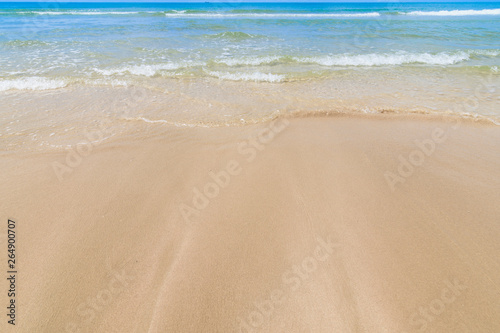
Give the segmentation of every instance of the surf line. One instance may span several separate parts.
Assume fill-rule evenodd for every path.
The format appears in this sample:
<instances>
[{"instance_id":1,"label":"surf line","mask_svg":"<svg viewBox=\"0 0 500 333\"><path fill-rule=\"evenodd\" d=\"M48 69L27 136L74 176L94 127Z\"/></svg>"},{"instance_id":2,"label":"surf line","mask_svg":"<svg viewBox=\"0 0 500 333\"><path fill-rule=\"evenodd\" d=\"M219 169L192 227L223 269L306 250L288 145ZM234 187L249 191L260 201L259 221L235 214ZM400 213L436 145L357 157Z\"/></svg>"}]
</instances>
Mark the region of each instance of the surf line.
<instances>
[{"instance_id":1,"label":"surf line","mask_svg":"<svg viewBox=\"0 0 500 333\"><path fill-rule=\"evenodd\" d=\"M186 222L191 223L193 216L199 217L200 213L207 208L211 200L216 198L220 194L221 190L225 188L230 184L232 177L239 175L243 170L241 163L234 159L228 161L225 168L216 173L211 170L208 175L212 180L205 183L201 190L197 187L193 187L193 196L191 202L192 206L182 202L179 206L180 213ZM243 155L247 163L254 161L257 156L258 152L263 151L268 144L275 139L276 136L289 126L289 121L283 118L273 120L268 126L260 130L254 135L238 144L237 149L238 154Z\"/></svg>"}]
</instances>

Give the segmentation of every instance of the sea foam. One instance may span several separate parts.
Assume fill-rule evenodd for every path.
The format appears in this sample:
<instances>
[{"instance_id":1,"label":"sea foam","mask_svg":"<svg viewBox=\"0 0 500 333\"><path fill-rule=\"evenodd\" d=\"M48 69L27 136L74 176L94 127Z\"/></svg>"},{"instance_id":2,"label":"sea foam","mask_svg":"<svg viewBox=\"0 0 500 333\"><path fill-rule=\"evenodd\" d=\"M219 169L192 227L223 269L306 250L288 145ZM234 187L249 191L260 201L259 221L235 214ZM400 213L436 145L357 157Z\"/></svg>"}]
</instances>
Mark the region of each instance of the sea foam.
<instances>
[{"instance_id":1,"label":"sea foam","mask_svg":"<svg viewBox=\"0 0 500 333\"><path fill-rule=\"evenodd\" d=\"M4 80L0 80L0 91L14 90L44 90L55 89L64 87L68 84L62 80L57 80L49 79L41 77L27 77L23 78Z\"/></svg>"},{"instance_id":2,"label":"sea foam","mask_svg":"<svg viewBox=\"0 0 500 333\"><path fill-rule=\"evenodd\" d=\"M447 11L449 10L435 11L414 11L401 14L413 16L464 16L487 15L500 15L500 9L484 9L482 10L453 10Z\"/></svg>"},{"instance_id":3,"label":"sea foam","mask_svg":"<svg viewBox=\"0 0 500 333\"><path fill-rule=\"evenodd\" d=\"M270 63L279 61L284 57L276 56L256 56L252 57L251 56L247 57L227 58L220 58L215 60L215 63L222 64L229 66L256 66L266 64L270 64Z\"/></svg>"},{"instance_id":4,"label":"sea foam","mask_svg":"<svg viewBox=\"0 0 500 333\"><path fill-rule=\"evenodd\" d=\"M122 75L128 73L133 75L142 76L148 76L150 77L156 75L159 71L164 70L175 70L188 67L197 66L203 65L204 63L187 62L183 63L177 63L172 62L168 63L149 65L141 64L143 65L133 65L121 67L120 68L104 69L94 68L93 70L98 73L105 76L115 75Z\"/></svg>"},{"instance_id":5,"label":"sea foam","mask_svg":"<svg viewBox=\"0 0 500 333\"><path fill-rule=\"evenodd\" d=\"M268 73L257 72L249 73L235 73L212 71L207 71L208 75L216 77L220 79L235 81L244 81L267 82L282 82L286 77L283 75Z\"/></svg>"},{"instance_id":6,"label":"sea foam","mask_svg":"<svg viewBox=\"0 0 500 333\"><path fill-rule=\"evenodd\" d=\"M379 17L381 13L373 12L368 13L271 13L201 13L165 13L165 16L173 18L208 18L206 19L214 18L218 19L223 18L247 18L264 19L297 18L313 19L332 18L345 18L368 17Z\"/></svg>"},{"instance_id":7,"label":"sea foam","mask_svg":"<svg viewBox=\"0 0 500 333\"><path fill-rule=\"evenodd\" d=\"M300 57L282 56L249 56L229 58L220 58L213 61L217 64L223 64L231 67L244 66L254 66L291 63L316 64L324 66L363 66L367 67L372 66L413 64L442 65L450 65L469 60L473 55L482 56L496 57L500 55L500 50L465 50L453 52L427 53L414 53L402 51L391 53L351 54L336 54L320 56L304 56Z\"/></svg>"},{"instance_id":8,"label":"sea foam","mask_svg":"<svg viewBox=\"0 0 500 333\"><path fill-rule=\"evenodd\" d=\"M392 65L415 64L442 65L449 65L470 59L470 53L468 52L461 51L456 53L444 53L444 52L435 54L425 53L415 53L401 52L381 54L375 53L371 54L353 55L348 54L340 55L334 55L311 57L295 57L294 60L301 63L313 63L324 66L375 66Z\"/></svg>"},{"instance_id":9,"label":"sea foam","mask_svg":"<svg viewBox=\"0 0 500 333\"><path fill-rule=\"evenodd\" d=\"M72 11L62 10L60 11L25 11L15 12L15 14L23 15L24 14L47 15L130 15L139 14L143 12L131 11ZM4 13L14 14L14 12L6 12ZM148 13L147 11L143 13Z\"/></svg>"}]
</instances>

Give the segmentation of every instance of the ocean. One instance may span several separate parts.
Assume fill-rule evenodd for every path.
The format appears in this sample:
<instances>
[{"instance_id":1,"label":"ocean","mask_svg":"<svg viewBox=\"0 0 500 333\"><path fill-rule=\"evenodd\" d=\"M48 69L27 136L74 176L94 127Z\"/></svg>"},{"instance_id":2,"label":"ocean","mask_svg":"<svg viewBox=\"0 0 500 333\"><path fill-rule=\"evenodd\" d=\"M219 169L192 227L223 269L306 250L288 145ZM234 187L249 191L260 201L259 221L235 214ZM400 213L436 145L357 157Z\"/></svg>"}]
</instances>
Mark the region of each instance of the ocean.
<instances>
[{"instance_id":1,"label":"ocean","mask_svg":"<svg viewBox=\"0 0 500 333\"><path fill-rule=\"evenodd\" d=\"M72 83L133 81L137 77L168 77L209 76L227 80L241 80L278 82L328 76L340 70L361 70L373 67L409 67L422 69L447 68L483 71L498 70L500 55L500 3L365 3L361 4L315 3L238 3L228 2L206 3L56 3L0 3L0 90L17 89L45 89L61 87Z\"/></svg>"},{"instance_id":2,"label":"ocean","mask_svg":"<svg viewBox=\"0 0 500 333\"><path fill-rule=\"evenodd\" d=\"M50 112L65 104L64 114L70 108L94 108L112 94L131 89L148 89L143 94L147 100L140 103L140 116L129 104L126 119L145 119L151 122L162 121L185 125L247 123L272 118L279 112L339 110L371 112L411 110L421 112L448 110L489 116L500 116L499 99L494 93L499 81L500 49L500 3L243 3L227 2L183 3L0 3L0 101L4 106L3 115L19 110L31 110L34 105ZM457 100L469 100L479 88L489 92L478 107L468 110L453 110ZM67 100L72 102L49 104L37 92L60 94L60 101ZM99 96L103 95L90 104L88 96ZM149 118L142 115L150 111Z\"/></svg>"}]
</instances>

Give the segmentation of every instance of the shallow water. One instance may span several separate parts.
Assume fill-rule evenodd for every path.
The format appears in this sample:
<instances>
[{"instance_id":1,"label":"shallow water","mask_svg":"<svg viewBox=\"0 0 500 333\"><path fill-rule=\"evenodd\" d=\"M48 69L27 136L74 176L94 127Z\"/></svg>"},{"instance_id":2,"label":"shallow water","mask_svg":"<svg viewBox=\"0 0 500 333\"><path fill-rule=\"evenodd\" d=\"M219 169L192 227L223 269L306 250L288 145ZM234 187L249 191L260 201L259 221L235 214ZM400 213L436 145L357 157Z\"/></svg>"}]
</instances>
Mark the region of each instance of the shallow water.
<instances>
[{"instance_id":1,"label":"shallow water","mask_svg":"<svg viewBox=\"0 0 500 333\"><path fill-rule=\"evenodd\" d=\"M14 150L21 146L64 147L82 140L82 128L101 127L104 120L108 129L102 138L109 138L121 133L143 133L137 126L157 127L166 124L181 126L223 126L256 123L282 116L344 112L376 113L381 112L454 113L488 117L497 124L500 113L498 89L500 81L500 3L435 3L317 4L222 3L158 4L130 3L122 4L0 3L0 137L5 146Z\"/></svg>"}]
</instances>

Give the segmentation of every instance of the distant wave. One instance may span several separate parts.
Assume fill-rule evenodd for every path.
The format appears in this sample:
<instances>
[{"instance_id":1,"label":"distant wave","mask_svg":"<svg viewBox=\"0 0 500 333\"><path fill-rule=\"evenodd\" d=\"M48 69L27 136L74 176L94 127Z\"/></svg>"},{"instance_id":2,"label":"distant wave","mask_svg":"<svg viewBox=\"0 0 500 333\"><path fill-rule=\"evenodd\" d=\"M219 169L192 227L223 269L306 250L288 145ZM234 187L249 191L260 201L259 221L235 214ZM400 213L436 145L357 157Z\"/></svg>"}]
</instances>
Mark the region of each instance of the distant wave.
<instances>
[{"instance_id":1,"label":"distant wave","mask_svg":"<svg viewBox=\"0 0 500 333\"><path fill-rule=\"evenodd\" d=\"M131 15L145 13L156 13L154 12L148 12L126 11L76 11L74 10L70 11L66 10L54 11L28 11L22 10L24 11L4 11L0 12L0 15Z\"/></svg>"},{"instance_id":2,"label":"distant wave","mask_svg":"<svg viewBox=\"0 0 500 333\"><path fill-rule=\"evenodd\" d=\"M362 13L285 13L287 12L277 13L249 12L214 12L191 10L167 11L122 11L78 10L36 10L34 11L26 10L20 11L1 11L0 15L141 15L164 15L170 18L253 18L257 19L278 18L309 18L313 19L330 18L344 18L367 17L377 17L381 14L376 12Z\"/></svg>"},{"instance_id":3,"label":"distant wave","mask_svg":"<svg viewBox=\"0 0 500 333\"><path fill-rule=\"evenodd\" d=\"M266 37L262 35L251 34L242 32L234 31L225 31L227 32L223 32L215 34L206 34L201 36L208 39L214 39L231 40L235 41L248 39L261 38Z\"/></svg>"},{"instance_id":4,"label":"distant wave","mask_svg":"<svg viewBox=\"0 0 500 333\"><path fill-rule=\"evenodd\" d=\"M364 13L272 13L217 13L201 13L197 14L193 13L168 13L164 14L168 17L179 18L205 18L209 19L214 18L249 18L264 19L287 18L317 18L315 19L324 18L342 18L365 17L377 17L381 14L376 12Z\"/></svg>"},{"instance_id":5,"label":"distant wave","mask_svg":"<svg viewBox=\"0 0 500 333\"><path fill-rule=\"evenodd\" d=\"M67 85L64 81L60 80L54 80L41 77L25 77L27 78L22 78L6 80L0 80L0 91L14 90L44 90L61 88Z\"/></svg>"},{"instance_id":6,"label":"distant wave","mask_svg":"<svg viewBox=\"0 0 500 333\"><path fill-rule=\"evenodd\" d=\"M464 16L487 15L500 15L500 9L485 9L483 10L454 10L446 11L448 10L436 11L414 11L401 14L413 16Z\"/></svg>"},{"instance_id":7,"label":"distant wave","mask_svg":"<svg viewBox=\"0 0 500 333\"><path fill-rule=\"evenodd\" d=\"M500 15L500 8L496 9L468 10L417 11L405 12L387 12L341 13L314 13L280 12L272 12L265 10L234 10L226 12L217 11L195 10L174 10L166 11L162 10L150 11L121 11L99 10L28 10L0 11L0 15L156 15L164 15L170 18L199 18L214 19L233 18L266 19L294 18L301 19L355 18L372 17L379 17L382 15L393 15L395 14L411 16L465 16L488 15Z\"/></svg>"},{"instance_id":8,"label":"distant wave","mask_svg":"<svg viewBox=\"0 0 500 333\"><path fill-rule=\"evenodd\" d=\"M124 12L110 11L51 11L53 12L45 11L40 11L38 12L33 12L34 14L43 15L127 15L138 14L141 12L122 11Z\"/></svg>"}]
</instances>

